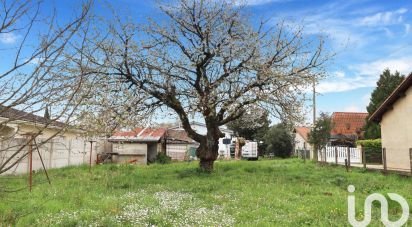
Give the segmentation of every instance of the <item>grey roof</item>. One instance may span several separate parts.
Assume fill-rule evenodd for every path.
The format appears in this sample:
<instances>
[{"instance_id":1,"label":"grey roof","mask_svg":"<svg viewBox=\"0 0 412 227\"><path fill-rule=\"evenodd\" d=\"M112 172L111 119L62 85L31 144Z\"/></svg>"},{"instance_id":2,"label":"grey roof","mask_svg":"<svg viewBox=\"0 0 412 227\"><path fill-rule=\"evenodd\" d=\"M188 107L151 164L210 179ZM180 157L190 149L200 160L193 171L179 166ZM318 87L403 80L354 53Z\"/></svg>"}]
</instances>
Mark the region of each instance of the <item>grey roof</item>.
<instances>
[{"instance_id":1,"label":"grey roof","mask_svg":"<svg viewBox=\"0 0 412 227\"><path fill-rule=\"evenodd\" d=\"M32 113L28 113L14 108L3 106L0 105L0 117L6 118L10 121L18 121L18 120L32 123L36 123L45 125L50 124L48 125L59 127L64 127L68 126L64 123L58 121L52 120L39 116L36 115Z\"/></svg>"}]
</instances>

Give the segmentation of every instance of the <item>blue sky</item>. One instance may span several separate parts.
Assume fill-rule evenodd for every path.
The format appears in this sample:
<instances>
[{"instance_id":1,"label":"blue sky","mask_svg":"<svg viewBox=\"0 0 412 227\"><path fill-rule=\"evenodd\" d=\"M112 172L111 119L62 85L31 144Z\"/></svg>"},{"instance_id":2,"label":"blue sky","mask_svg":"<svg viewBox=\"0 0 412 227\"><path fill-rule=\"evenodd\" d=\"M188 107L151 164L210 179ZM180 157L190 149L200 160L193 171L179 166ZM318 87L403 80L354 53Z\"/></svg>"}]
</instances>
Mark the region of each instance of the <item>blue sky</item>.
<instances>
[{"instance_id":1,"label":"blue sky","mask_svg":"<svg viewBox=\"0 0 412 227\"><path fill-rule=\"evenodd\" d=\"M325 1L315 0L311 1L305 0L244 0L252 17L259 18L271 18L273 22L284 19L289 23L300 23L306 26L306 35L322 35L327 36L329 45L337 54L333 61L328 64L328 78L320 82L317 88L319 92L317 109L324 112L349 111L364 112L369 101L370 95L380 74L386 67L393 71L397 70L406 75L412 72L412 1L406 0L391 1L363 0ZM119 0L110 2L115 10L133 17L136 21L143 20L149 16L155 18L158 13L156 6L156 1L142 0ZM45 0L46 7L56 6L59 17L68 18L73 14L73 9L79 6L79 2L66 0L56 1ZM0 46L13 45L13 42L20 38L19 33L0 37ZM95 11L102 16L108 13L104 1L97 0ZM308 112L308 121L312 115Z\"/></svg>"},{"instance_id":2,"label":"blue sky","mask_svg":"<svg viewBox=\"0 0 412 227\"><path fill-rule=\"evenodd\" d=\"M248 2L252 12L267 17L271 17L277 20L283 18L289 21L303 21L307 34L320 34L328 37L328 41L332 48L337 54L333 61L328 66L328 78L320 82L317 88L319 92L317 109L324 112L347 111L366 112L366 107L369 102L370 97L380 73L387 67L392 71L397 70L406 75L412 72L412 1L378 1L374 0L318 1L291 0L287 1L277 0L250 0ZM308 113L308 119L312 118Z\"/></svg>"}]
</instances>

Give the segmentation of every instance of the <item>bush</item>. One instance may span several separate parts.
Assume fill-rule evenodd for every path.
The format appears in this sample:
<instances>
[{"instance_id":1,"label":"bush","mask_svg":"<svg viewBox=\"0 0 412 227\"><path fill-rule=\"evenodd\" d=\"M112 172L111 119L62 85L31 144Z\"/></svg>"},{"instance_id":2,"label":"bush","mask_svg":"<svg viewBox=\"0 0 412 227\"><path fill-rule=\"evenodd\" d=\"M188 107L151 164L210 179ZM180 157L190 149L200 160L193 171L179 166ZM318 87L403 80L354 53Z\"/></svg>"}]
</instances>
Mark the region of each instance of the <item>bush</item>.
<instances>
[{"instance_id":1,"label":"bush","mask_svg":"<svg viewBox=\"0 0 412 227\"><path fill-rule=\"evenodd\" d=\"M357 145L360 145L366 147L371 147L380 148L382 147L381 143L381 139L371 139L369 140L359 140L357 141Z\"/></svg>"},{"instance_id":2,"label":"bush","mask_svg":"<svg viewBox=\"0 0 412 227\"><path fill-rule=\"evenodd\" d=\"M171 157L168 156L164 153L158 153L156 157L156 163L165 164L167 164L171 162Z\"/></svg>"},{"instance_id":3,"label":"bush","mask_svg":"<svg viewBox=\"0 0 412 227\"><path fill-rule=\"evenodd\" d=\"M288 130L281 124L277 124L279 125L272 126L267 133L264 138L264 141L267 146L266 148L266 152L267 154L272 153L277 157L285 158L290 157L293 149L293 139Z\"/></svg>"},{"instance_id":4,"label":"bush","mask_svg":"<svg viewBox=\"0 0 412 227\"><path fill-rule=\"evenodd\" d=\"M363 146L365 151L366 161L368 163L382 163L382 148L381 139L372 139L370 140L359 140L357 141L357 145Z\"/></svg>"}]
</instances>

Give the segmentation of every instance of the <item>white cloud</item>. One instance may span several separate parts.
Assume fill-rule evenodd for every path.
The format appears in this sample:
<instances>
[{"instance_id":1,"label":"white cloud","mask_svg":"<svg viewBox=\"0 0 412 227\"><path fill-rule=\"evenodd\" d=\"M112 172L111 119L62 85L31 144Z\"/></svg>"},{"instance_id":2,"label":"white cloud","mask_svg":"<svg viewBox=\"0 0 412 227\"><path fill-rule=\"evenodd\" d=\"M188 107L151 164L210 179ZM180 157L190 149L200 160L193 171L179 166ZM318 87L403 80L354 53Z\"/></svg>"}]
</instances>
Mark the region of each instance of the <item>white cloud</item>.
<instances>
[{"instance_id":1,"label":"white cloud","mask_svg":"<svg viewBox=\"0 0 412 227\"><path fill-rule=\"evenodd\" d=\"M365 112L364 108L363 108L359 106L353 105L351 105L346 107L342 110L345 112Z\"/></svg>"},{"instance_id":2,"label":"white cloud","mask_svg":"<svg viewBox=\"0 0 412 227\"><path fill-rule=\"evenodd\" d=\"M411 25L410 24L406 24L404 25L405 27L405 36L409 34L411 29Z\"/></svg>"},{"instance_id":3,"label":"white cloud","mask_svg":"<svg viewBox=\"0 0 412 227\"><path fill-rule=\"evenodd\" d=\"M344 49L349 46L358 48L367 43L366 39L370 37L364 37L364 31L358 29L357 23L357 19L350 19L338 17L340 11L335 9L340 7L333 3L310 11L306 10L285 14L284 18L292 19L288 21L291 27L295 27L304 24L304 32L309 35L320 35L327 37L335 50L339 50ZM277 19L284 19L280 15ZM274 20L276 23L278 20Z\"/></svg>"},{"instance_id":4,"label":"white cloud","mask_svg":"<svg viewBox=\"0 0 412 227\"><path fill-rule=\"evenodd\" d=\"M327 4L321 7L301 10L293 13L294 17L290 17L291 12L280 13L277 17L273 18L273 22L278 22L281 18L292 19L287 21L287 24L292 27L299 25L299 18L303 18L302 22L305 26L304 32L308 35L323 35L328 37L333 51L346 56L348 59L338 67L345 65L343 70L330 72L331 77L324 81L321 81L316 90L321 93L342 92L368 87L374 87L379 76L384 69L388 68L393 71L397 70L404 74L409 74L412 70L412 56L408 50L412 50L403 43L395 50L386 50L387 37L397 37L411 32L411 26L404 21L405 14L409 12L406 8L391 11L379 12L377 8L372 8L366 11L360 11L348 18L345 11L353 9L353 1L346 1L344 2ZM374 54L381 57L383 59L368 61ZM351 57L357 62L351 63ZM396 45L392 42L390 46Z\"/></svg>"},{"instance_id":5,"label":"white cloud","mask_svg":"<svg viewBox=\"0 0 412 227\"><path fill-rule=\"evenodd\" d=\"M16 42L19 37L20 36L13 34L15 33L4 33L0 34L0 42L4 44L12 44Z\"/></svg>"},{"instance_id":6,"label":"white cloud","mask_svg":"<svg viewBox=\"0 0 412 227\"><path fill-rule=\"evenodd\" d=\"M351 68L360 75L365 76L376 77L381 74L384 69L388 68L392 71L396 70L404 74L409 74L412 70L412 56L407 56L409 57L405 57L393 59L382 59L366 63L364 63L356 65L349 67Z\"/></svg>"},{"instance_id":7,"label":"white cloud","mask_svg":"<svg viewBox=\"0 0 412 227\"><path fill-rule=\"evenodd\" d=\"M396 12L400 14L404 14L404 13L408 12L408 9L404 8L402 8L396 11Z\"/></svg>"},{"instance_id":8,"label":"white cloud","mask_svg":"<svg viewBox=\"0 0 412 227\"><path fill-rule=\"evenodd\" d=\"M371 79L367 79L363 77L357 77L351 78L348 77L344 78L336 78L327 80L320 82L318 86L317 87L317 92L325 94L323 93L343 92L353 90L364 87L371 87L375 84L376 80Z\"/></svg>"},{"instance_id":9,"label":"white cloud","mask_svg":"<svg viewBox=\"0 0 412 227\"><path fill-rule=\"evenodd\" d=\"M340 51L344 50L349 46L358 48L362 46L366 43L366 37L363 36L363 32L360 32L353 28L351 22L346 20L337 19L327 14L320 14L322 13L308 16L301 16L303 17L302 21L295 20L295 17L285 23L292 28L297 28L303 24L304 28L303 32L307 35L319 35L327 39L328 43L330 43L335 51ZM277 18L274 18L273 23L277 23L281 17Z\"/></svg>"},{"instance_id":10,"label":"white cloud","mask_svg":"<svg viewBox=\"0 0 412 227\"><path fill-rule=\"evenodd\" d=\"M360 25L373 26L378 26L394 24L398 23L402 23L403 19L402 15L409 11L405 8L400 8L399 10L393 11L380 12L373 15L364 17L359 21Z\"/></svg>"},{"instance_id":11,"label":"white cloud","mask_svg":"<svg viewBox=\"0 0 412 227\"><path fill-rule=\"evenodd\" d=\"M361 99L359 103L352 103L349 105L343 108L343 111L348 112L367 112L366 106L367 107L370 101L371 94L369 93L368 93L361 97Z\"/></svg>"},{"instance_id":12,"label":"white cloud","mask_svg":"<svg viewBox=\"0 0 412 227\"><path fill-rule=\"evenodd\" d=\"M345 76L345 72L341 71L336 71L332 74L337 78L344 78Z\"/></svg>"},{"instance_id":13,"label":"white cloud","mask_svg":"<svg viewBox=\"0 0 412 227\"><path fill-rule=\"evenodd\" d=\"M412 71L412 56L400 58L390 59L382 59L370 62L353 65L349 67L352 72L358 76L350 77L347 76L343 77L339 77L339 73L334 72L330 78L324 81L321 81L317 87L317 91L320 93L342 92L354 90L360 88L371 87L375 86L380 74L386 69L389 68L393 72L398 71L402 74L409 75ZM368 103L370 97L362 97L362 100L366 103Z\"/></svg>"},{"instance_id":14,"label":"white cloud","mask_svg":"<svg viewBox=\"0 0 412 227\"><path fill-rule=\"evenodd\" d=\"M389 29L385 27L382 29L384 30L386 35L390 38L394 38L395 36L395 34Z\"/></svg>"}]
</instances>

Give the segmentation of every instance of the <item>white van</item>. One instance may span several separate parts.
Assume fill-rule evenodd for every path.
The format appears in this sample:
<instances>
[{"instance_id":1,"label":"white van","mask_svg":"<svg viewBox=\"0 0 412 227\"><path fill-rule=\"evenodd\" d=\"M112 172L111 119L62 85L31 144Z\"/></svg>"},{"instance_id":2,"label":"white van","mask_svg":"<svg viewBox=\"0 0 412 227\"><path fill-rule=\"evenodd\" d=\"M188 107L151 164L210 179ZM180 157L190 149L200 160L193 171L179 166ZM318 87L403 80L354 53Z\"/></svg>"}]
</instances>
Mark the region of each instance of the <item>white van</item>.
<instances>
[{"instance_id":1,"label":"white van","mask_svg":"<svg viewBox=\"0 0 412 227\"><path fill-rule=\"evenodd\" d=\"M242 158L244 158L250 160L258 160L258 143L256 142L251 141L247 141L243 147L242 148L242 154L241 152Z\"/></svg>"}]
</instances>

